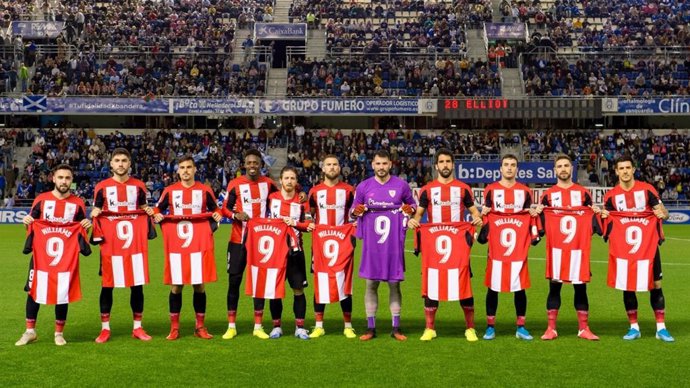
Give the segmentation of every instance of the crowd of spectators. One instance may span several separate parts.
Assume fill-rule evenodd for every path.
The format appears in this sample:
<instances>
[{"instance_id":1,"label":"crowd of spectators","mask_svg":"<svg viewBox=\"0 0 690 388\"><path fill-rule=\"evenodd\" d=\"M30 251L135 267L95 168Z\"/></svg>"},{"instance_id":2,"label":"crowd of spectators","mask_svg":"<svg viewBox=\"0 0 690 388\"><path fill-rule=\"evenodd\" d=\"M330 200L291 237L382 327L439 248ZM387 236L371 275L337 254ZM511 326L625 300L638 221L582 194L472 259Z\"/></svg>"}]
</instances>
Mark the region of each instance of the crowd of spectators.
<instances>
[{"instance_id":1,"label":"crowd of spectators","mask_svg":"<svg viewBox=\"0 0 690 388\"><path fill-rule=\"evenodd\" d=\"M7 26L13 20L25 19L64 21L66 29L55 39L37 42L17 37L20 48L16 57L4 54L0 78L4 79L5 90L20 90L25 92L55 96L79 95L126 96L154 96L159 95L178 96L261 96L266 90L266 66L248 58L241 64L232 64L232 53L236 23L245 29L255 20L265 20L264 15L273 15L272 0L259 0L173 1L89 2L82 0L71 0L62 2L22 0L7 6L0 14L0 18ZM36 49L37 43L50 45L51 49ZM22 74L23 62L31 69ZM21 74L29 75L29 79L23 79Z\"/></svg>"},{"instance_id":2,"label":"crowd of spectators","mask_svg":"<svg viewBox=\"0 0 690 388\"><path fill-rule=\"evenodd\" d=\"M318 0L293 0L289 10L289 16L296 21L306 22L313 28L334 20L357 19L384 19L389 22L402 18L417 17L417 16L430 17L440 20L445 20L450 23L456 21L462 26L467 25L478 27L483 21L492 21L491 0L460 0L435 2L419 0L414 1L404 0L375 0L367 2L350 1L346 2L331 0L324 1ZM423 22L425 18L417 21Z\"/></svg>"},{"instance_id":3,"label":"crowd of spectators","mask_svg":"<svg viewBox=\"0 0 690 388\"><path fill-rule=\"evenodd\" d=\"M451 149L455 153L469 159L496 158L499 153L499 132L459 131L414 130L408 129L364 131L360 130L346 131L322 128L305 130L303 126L299 125L288 133L290 147L288 155L288 165L296 166L300 171L300 184L306 189L318 183L321 178L321 169L320 162L325 155L330 154L341 155L341 164L343 177L346 182L355 185L372 175L371 162L374 152L379 149L387 149L391 154L393 162L391 173L408 181L412 187L420 187L433 179L432 160L436 150L443 147Z\"/></svg>"},{"instance_id":4,"label":"crowd of spectators","mask_svg":"<svg viewBox=\"0 0 690 388\"><path fill-rule=\"evenodd\" d=\"M106 134L98 134L92 129L70 129L58 128L34 130L11 129L0 132L1 146L31 147L31 156L20 172L16 162L2 166L3 175L0 184L5 200L21 206L28 206L36 194L52 189L51 168L60 163L66 163L76 169L74 191L88 202L93 196L94 184L110 175L108 159L110 151L117 147L128 148L132 154L132 174L145 182L150 193L150 202L157 200L163 188L176 180L176 159L183 154L193 154L198 166L197 179L209 185L219 197L228 181L242 173L241 152L254 147L264 151L269 147L288 147L287 164L298 167L301 187L306 191L321 180L320 160L327 154L340 155L344 180L354 185L372 175L371 164L372 154L379 149L387 149L393 157L392 173L410 182L411 187L420 187L433 179L433 154L442 147L451 149L458 159L497 161L502 151L510 150L529 160L552 160L556 154L565 153L571 156L579 169L586 171L587 184L610 186L617 182L614 170L614 161L623 154L631 154L636 162L636 178L652 183L665 201L690 200L690 135L687 131L619 130L613 131L591 130L499 130L436 130L388 129L365 131L322 128L306 129L299 124L294 127L255 131L241 130L188 131L184 130L145 130L135 136L116 131Z\"/></svg>"},{"instance_id":5,"label":"crowd of spectators","mask_svg":"<svg viewBox=\"0 0 690 388\"><path fill-rule=\"evenodd\" d=\"M636 162L636 178L653 184L664 201L690 200L690 157L689 153L690 135L687 129L682 131L674 129L664 134L655 134L652 129L637 131L633 130L617 131L613 134L601 136L601 145L603 150L601 171L607 182L616 182L614 170L614 162L617 157L625 153L631 154Z\"/></svg>"},{"instance_id":6,"label":"crowd of spectators","mask_svg":"<svg viewBox=\"0 0 690 388\"><path fill-rule=\"evenodd\" d=\"M573 63L568 62L566 58L549 55L530 55L523 57L522 74L527 94L541 96L575 95L616 96L632 96L647 97L665 95L689 95L688 84L690 77L690 58L646 58L637 60L633 57L614 57L595 59L580 59Z\"/></svg>"},{"instance_id":7,"label":"crowd of spectators","mask_svg":"<svg viewBox=\"0 0 690 388\"><path fill-rule=\"evenodd\" d=\"M532 3L513 0L503 0L499 8L505 21L513 21L528 22L548 32L548 37L553 47L577 47L582 51L619 50L623 48L627 50L644 49L668 46L687 47L690 43L690 36L687 25L690 20L690 4L682 0L672 0L660 2L651 2L636 0L617 0L613 1L599 0L557 0L553 2L542 3L537 0Z\"/></svg>"},{"instance_id":8,"label":"crowd of spectators","mask_svg":"<svg viewBox=\"0 0 690 388\"><path fill-rule=\"evenodd\" d=\"M94 52L66 58L47 56L37 64L34 75L29 82L28 88L32 93L53 96L81 95L154 97L159 96L262 96L266 90L267 66L252 59L241 65L232 63L232 59L227 56L215 54L172 55L166 54L151 55L145 54L127 56L119 55L110 55L107 60L99 62Z\"/></svg>"},{"instance_id":9,"label":"crowd of spectators","mask_svg":"<svg viewBox=\"0 0 690 388\"><path fill-rule=\"evenodd\" d=\"M220 194L229 180L241 174L241 154L246 149L257 148L265 152L269 134L265 129L253 134L248 131L229 130L201 131L169 130L145 130L135 136L116 131L106 135L98 134L92 129L77 129L51 128L34 131L26 130L31 136L31 156L20 173L16 191L18 202L27 206L35 194L52 189L51 169L62 162L75 168L75 192L89 203L93 197L94 184L110 175L109 160L110 152L117 147L124 147L132 153L132 174L145 182L151 196L149 201L157 201L164 187L176 180L177 159L183 155L193 155L198 169L197 179L211 186L216 194ZM18 140L24 135L17 135Z\"/></svg>"},{"instance_id":10,"label":"crowd of spectators","mask_svg":"<svg viewBox=\"0 0 690 388\"><path fill-rule=\"evenodd\" d=\"M495 64L478 60L474 61L461 58L416 59L412 56L388 60L386 59L376 62L360 59L294 60L288 68L287 91L288 96L500 96L500 77Z\"/></svg>"}]
</instances>

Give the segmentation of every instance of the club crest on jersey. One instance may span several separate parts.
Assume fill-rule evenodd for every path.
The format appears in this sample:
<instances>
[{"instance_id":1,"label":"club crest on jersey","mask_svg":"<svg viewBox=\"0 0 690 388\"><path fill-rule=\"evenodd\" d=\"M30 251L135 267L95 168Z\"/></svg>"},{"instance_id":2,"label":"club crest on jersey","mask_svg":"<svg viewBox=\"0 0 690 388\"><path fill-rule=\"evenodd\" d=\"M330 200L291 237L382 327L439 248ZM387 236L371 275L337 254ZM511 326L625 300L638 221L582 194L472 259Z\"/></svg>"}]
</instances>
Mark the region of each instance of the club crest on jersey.
<instances>
[{"instance_id":1,"label":"club crest on jersey","mask_svg":"<svg viewBox=\"0 0 690 388\"><path fill-rule=\"evenodd\" d=\"M396 190L388 190L388 192L391 197L391 198L395 197L396 193Z\"/></svg>"}]
</instances>

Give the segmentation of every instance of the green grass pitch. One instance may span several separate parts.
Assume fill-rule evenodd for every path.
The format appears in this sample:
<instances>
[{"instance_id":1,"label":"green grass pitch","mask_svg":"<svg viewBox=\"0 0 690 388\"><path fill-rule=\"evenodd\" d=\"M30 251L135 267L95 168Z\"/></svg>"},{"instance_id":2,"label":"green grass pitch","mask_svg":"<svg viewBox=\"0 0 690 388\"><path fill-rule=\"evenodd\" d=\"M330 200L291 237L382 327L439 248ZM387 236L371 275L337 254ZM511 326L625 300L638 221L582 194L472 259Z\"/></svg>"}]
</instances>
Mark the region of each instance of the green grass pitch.
<instances>
[{"instance_id":1,"label":"green grass pitch","mask_svg":"<svg viewBox=\"0 0 690 388\"><path fill-rule=\"evenodd\" d=\"M591 329L602 338L596 344L576 338L577 324L572 302L572 287L564 286L557 341L545 342L538 339L546 327L545 303L548 286L544 276L544 241L530 250L532 288L528 290L527 327L536 338L530 343L514 338L514 311L511 294L500 294L496 340L468 343L464 338L464 319L457 303L442 303L437 318L438 339L426 344L418 340L424 327L419 258L407 253L407 279L403 284L403 328L410 339L400 344L386 335L391 322L387 306L387 286L380 287L379 338L365 344L342 336L342 319L339 305L329 305L326 311L326 337L304 342L291 336L293 326L291 293L288 289L284 315L285 338L262 341L251 336L252 321L251 298L242 296L238 316L239 337L228 342L219 338L227 327L225 302L227 283L224 267L228 226L224 226L215 234L219 281L208 286L207 325L216 338L206 341L194 338L190 286L184 291L180 341L166 342L169 325L167 310L169 289L162 284L162 239L150 242L150 267L152 283L145 287L144 327L155 338L148 344L131 339L131 315L128 290L115 290L111 324L113 333L110 343L98 345L93 342L100 329L98 302L100 280L97 275L98 251L81 261L82 300L70 306L65 335L69 345L59 349L52 342L54 315L52 306L42 306L37 323L38 342L20 349L13 345L24 329L25 282L28 257L21 254L25 229L19 225L1 225L0 230L0 307L0 386L34 385L113 386L217 385L230 386L436 386L444 385L511 386L687 386L690 379L690 226L666 226L667 240L662 249L668 327L677 340L671 345L654 339L655 323L647 294L639 294L642 339L629 343L621 339L628 326L622 302L622 292L606 288L607 254L605 243L595 236L592 258L593 280L589 287ZM476 243L472 253L477 330L481 336L485 328L484 289L485 247ZM356 277L353 322L360 334L365 326L363 281ZM313 325L312 290L308 288L307 326ZM265 325L270 327L270 314L266 310ZM408 232L408 249L412 250L412 239Z\"/></svg>"}]
</instances>

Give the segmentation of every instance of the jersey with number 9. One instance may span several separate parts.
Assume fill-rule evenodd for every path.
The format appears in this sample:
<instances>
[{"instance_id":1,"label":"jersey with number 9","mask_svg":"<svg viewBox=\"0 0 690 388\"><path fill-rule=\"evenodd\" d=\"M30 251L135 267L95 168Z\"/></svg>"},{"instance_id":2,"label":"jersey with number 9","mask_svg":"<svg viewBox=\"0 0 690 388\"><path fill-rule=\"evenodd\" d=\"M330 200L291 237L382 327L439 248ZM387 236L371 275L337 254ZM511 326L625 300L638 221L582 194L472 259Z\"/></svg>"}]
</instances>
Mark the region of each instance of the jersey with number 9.
<instances>
[{"instance_id":1,"label":"jersey with number 9","mask_svg":"<svg viewBox=\"0 0 690 388\"><path fill-rule=\"evenodd\" d=\"M33 259L28 289L30 295L38 304L65 304L81 300L81 293L79 277L79 254L90 255L91 251L86 239L86 233L79 223L53 223L42 220L35 220L31 225L23 253L33 253Z\"/></svg>"},{"instance_id":2,"label":"jersey with number 9","mask_svg":"<svg viewBox=\"0 0 690 388\"><path fill-rule=\"evenodd\" d=\"M337 302L352 294L352 282L354 245L353 236L355 229L352 223L339 226L317 225L313 232L312 243L315 292L315 299L317 303L327 304Z\"/></svg>"},{"instance_id":3,"label":"jersey with number 9","mask_svg":"<svg viewBox=\"0 0 690 388\"><path fill-rule=\"evenodd\" d=\"M247 253L247 280L245 284L245 293L256 298L273 299L282 299L285 294L285 281L287 261L287 257L290 250L299 248L294 229L286 224L282 219L258 218L252 218L247 223L245 242Z\"/></svg>"}]
</instances>

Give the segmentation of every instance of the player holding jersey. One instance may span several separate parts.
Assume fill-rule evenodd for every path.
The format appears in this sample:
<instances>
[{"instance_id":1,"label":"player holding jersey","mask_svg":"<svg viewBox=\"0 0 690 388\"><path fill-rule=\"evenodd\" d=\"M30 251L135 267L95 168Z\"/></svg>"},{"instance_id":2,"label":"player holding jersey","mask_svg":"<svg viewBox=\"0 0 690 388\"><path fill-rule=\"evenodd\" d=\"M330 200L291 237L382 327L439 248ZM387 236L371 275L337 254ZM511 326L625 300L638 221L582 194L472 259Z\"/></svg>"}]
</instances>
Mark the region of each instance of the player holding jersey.
<instances>
[{"instance_id":1,"label":"player holding jersey","mask_svg":"<svg viewBox=\"0 0 690 388\"><path fill-rule=\"evenodd\" d=\"M529 284L529 278L526 257L526 252L519 252L529 245L527 241L519 241L518 238L528 239L529 233L518 233L513 228L511 233L506 235L517 236L511 241L509 251L517 255L524 256L523 260L517 261L509 267L489 256L485 281L487 285L486 308L487 318L487 329L483 337L487 340L495 339L495 317L498 305L498 292L509 291L514 292L514 301L517 319L516 337L525 340L529 340L533 338L525 327L525 318L527 306L527 298L525 290ZM528 208L531 216L536 216L536 211L529 208L532 204L531 190L526 186L516 181L518 162L516 155L507 154L502 157L500 169L501 177L499 181L489 184L484 191L485 202L481 214L485 216L492 212L496 212L504 214L521 213ZM506 289L499 286L507 282L511 285ZM484 230L490 227L485 220ZM491 255L491 246L488 251ZM524 226L524 221L519 224Z\"/></svg>"},{"instance_id":2,"label":"player holding jersey","mask_svg":"<svg viewBox=\"0 0 690 388\"><path fill-rule=\"evenodd\" d=\"M408 183L400 178L391 176L390 171L392 165L389 152L381 149L374 154L372 165L375 175L361 182L356 188L352 215L358 218L357 234L363 240L362 256L360 265L359 276L366 279L365 306L367 317L367 332L359 338L365 342L377 336L375 319L378 306L378 287L381 281L387 282L390 290L389 305L392 317L392 337L400 341L407 340L400 329L401 294L400 283L404 278L404 251L406 219L414 213L416 204Z\"/></svg>"},{"instance_id":3,"label":"player holding jersey","mask_svg":"<svg viewBox=\"0 0 690 388\"><path fill-rule=\"evenodd\" d=\"M604 198L604 206L601 217L606 219L611 211L626 212L634 212L653 211L654 215L661 220L669 219L669 213L661 201L656 189L648 183L635 180L635 169L632 158L627 154L617 159L615 165L615 172L619 179L619 183L614 188L607 192ZM650 302L654 312L657 324L656 338L666 342L673 342L674 338L670 334L665 325L665 302L661 282L662 278L661 257L657 247L652 266L653 276L653 287L650 291ZM630 329L623 338L627 340L633 340L641 337L637 316L638 303L635 291L623 291L623 298L630 325ZM609 244L621 243L611 240Z\"/></svg>"},{"instance_id":4,"label":"player holding jersey","mask_svg":"<svg viewBox=\"0 0 690 388\"><path fill-rule=\"evenodd\" d=\"M308 197L309 209L313 222L309 227L312 231L317 225L328 226L343 226L348 222L350 208L354 198L354 188L340 180L341 167L338 158L333 154L324 156L322 170L324 178L322 182L311 189ZM344 325L343 333L347 338L354 339L356 335L351 323L352 315L352 297L351 293L353 265L351 256L348 263L344 263L344 273L345 297L339 301L343 315ZM326 334L323 325L326 304L317 302L315 293L314 309L315 313L315 327L310 334L310 338L317 338ZM316 253L320 247L312 243L312 251ZM317 271L315 270L315 282L318 282Z\"/></svg>"},{"instance_id":5,"label":"player holding jersey","mask_svg":"<svg viewBox=\"0 0 690 388\"><path fill-rule=\"evenodd\" d=\"M171 284L171 291L169 295L169 312L171 323L170 334L166 337L169 341L179 339L179 317L182 305L182 291L185 284L193 284L193 303L196 319L194 336L204 339L212 338L204 324L206 308L206 296L204 283L216 280L214 248L212 231L216 229L222 217L211 188L195 180L196 168L193 156L183 156L178 161L177 173L180 181L165 188L154 210L154 221L158 223L165 222L162 226L166 243L166 284ZM200 219L178 221L183 216L196 216L211 213L209 220ZM184 248L191 246L193 242L200 252L186 253ZM166 211L169 215L170 221L164 221ZM169 231L174 236L168 237L165 231ZM215 221L215 225L208 224Z\"/></svg>"},{"instance_id":6,"label":"player holding jersey","mask_svg":"<svg viewBox=\"0 0 690 388\"><path fill-rule=\"evenodd\" d=\"M472 218L472 225L481 227L482 223L481 216L474 203L474 199L470 187L464 183L454 178L454 158L452 152L447 149L441 149L436 152L435 159L435 166L438 176L436 180L424 186L420 192L419 205L413 218L409 220L408 226L415 229L420 227L420 220L426 211L429 223L437 224L444 223L456 223L464 220L465 211L469 211ZM429 341L436 337L435 324L435 316L439 305L438 300L433 300L424 294L424 306L426 322L426 328L420 340ZM472 295L459 301L465 317L466 325L465 336L468 341L473 342L478 340L474 323L474 299ZM472 270L465 267L466 278L461 279L461 283L466 284L471 293L470 279Z\"/></svg>"},{"instance_id":7,"label":"player holding jersey","mask_svg":"<svg viewBox=\"0 0 690 388\"><path fill-rule=\"evenodd\" d=\"M309 336L304 326L307 304L304 289L307 285L307 279L304 253L303 249L301 232L307 231L309 223L305 221L305 210L304 205L300 203L296 190L298 184L296 169L288 166L283 168L280 173L281 190L268 195L268 206L269 218L281 218L289 226L295 228L298 250L290 250L287 256L286 275L289 284L293 291L293 309L295 316L295 337L308 341ZM280 338L283 334L281 324L283 307L282 298L270 299L269 306L272 315L273 327L269 337L273 339Z\"/></svg>"},{"instance_id":8,"label":"player holding jersey","mask_svg":"<svg viewBox=\"0 0 690 388\"><path fill-rule=\"evenodd\" d=\"M71 194L70 189L73 179L73 169L68 165L62 164L55 167L53 171L53 182L55 186L52 191L38 195L33 202L30 213L23 218L23 224L29 227L37 220L43 220L55 223L68 223L79 222L82 228L87 229L91 227L91 222L85 218L85 206L83 200ZM31 288L38 280L34 275L34 257L31 258L29 270L29 274L25 288L27 292L26 309L26 330L14 345L21 346L37 341L35 327L40 305L31 295ZM63 333L68 311L68 303L55 303L55 324L54 341L56 345L61 346L66 344ZM78 252L64 252L64 246L61 239L59 244L46 244L46 254L51 257L61 257L72 254L78 255ZM72 279L72 273L69 280L70 284L76 280L78 285L78 265L76 269L77 279ZM57 245L61 249L55 249Z\"/></svg>"},{"instance_id":9,"label":"player holding jersey","mask_svg":"<svg viewBox=\"0 0 690 388\"><path fill-rule=\"evenodd\" d=\"M565 249L555 248L547 253L547 274L550 274L549 292L546 303L548 320L548 326L545 333L541 336L541 340L552 340L557 338L556 322L561 303L561 289L564 281L572 283L574 288L574 305L577 312L578 322L578 337L589 340L596 340L600 339L588 327L589 306L587 292L587 283L590 279L589 269L591 236L593 214L598 214L601 210L597 206L593 206L591 195L587 189L573 182L572 177L572 160L568 155L560 154L555 157L555 171L558 182L544 192L536 209L537 213L543 214L544 208L563 209L590 207L592 211L582 211L584 217L574 214L560 218L559 225L550 236L547 227L547 251L555 240L561 244L565 241L572 242L577 242L576 233L584 240L584 249L573 250L572 246L564 246ZM551 270L556 264L569 267L557 273ZM564 236L563 230L570 233ZM565 280L561 273L565 273ZM583 222L577 222L579 218Z\"/></svg>"},{"instance_id":10,"label":"player holding jersey","mask_svg":"<svg viewBox=\"0 0 690 388\"><path fill-rule=\"evenodd\" d=\"M149 217L154 214L152 208L147 205L146 198L146 186L142 181L130 176L131 158L129 151L123 148L116 148L111 152L110 165L113 176L98 183L94 190L94 206L91 212L91 219L96 218L104 211L114 213L130 213L139 210L144 210ZM133 314L133 337L148 342L152 338L145 332L142 326L142 321L144 305L143 283L131 286L130 304ZM110 337L110 314L113 302L113 286L103 284L99 300L101 316L102 328L101 332L96 339L96 343L103 343L108 341ZM147 275L148 271L147 262L143 262L143 270ZM107 268L102 268L102 272L111 270ZM131 233L145 233L138 230Z\"/></svg>"},{"instance_id":11,"label":"player holding jersey","mask_svg":"<svg viewBox=\"0 0 690 388\"><path fill-rule=\"evenodd\" d=\"M261 153L255 149L249 149L244 156L244 167L246 171L246 175L231 180L228 184L226 197L223 207L223 215L233 220L227 256L228 288L227 299L228 321L228 328L222 339L232 339L237 335L236 322L237 307L239 302L240 290L243 274L247 264L247 251L242 240L246 227L245 223L252 218L264 218L267 213L267 201L269 194L279 190L270 178L262 176L260 172L263 163ZM269 337L264 332L262 336Z\"/></svg>"}]
</instances>

